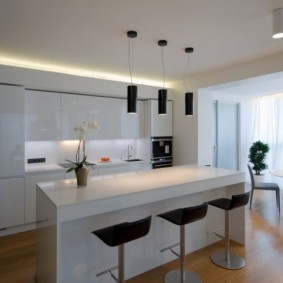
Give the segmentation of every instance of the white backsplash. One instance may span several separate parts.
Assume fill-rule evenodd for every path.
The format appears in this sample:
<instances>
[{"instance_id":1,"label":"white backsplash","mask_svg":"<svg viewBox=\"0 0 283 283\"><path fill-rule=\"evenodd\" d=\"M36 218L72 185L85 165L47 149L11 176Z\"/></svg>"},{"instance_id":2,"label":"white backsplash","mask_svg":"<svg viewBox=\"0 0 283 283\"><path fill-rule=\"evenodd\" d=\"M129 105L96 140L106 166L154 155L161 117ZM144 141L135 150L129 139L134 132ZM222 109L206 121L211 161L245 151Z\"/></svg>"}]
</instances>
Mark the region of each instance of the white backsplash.
<instances>
[{"instance_id":1,"label":"white backsplash","mask_svg":"<svg viewBox=\"0 0 283 283\"><path fill-rule=\"evenodd\" d=\"M62 163L66 162L66 159L74 160L79 140L72 140L68 141L55 141L33 142L25 142L25 162L27 165L27 159L34 158L46 158L46 164L53 164ZM143 145L144 143L139 140L94 140L86 142L86 149L87 159L90 161L98 160L103 156L107 156L113 159L127 159L127 152L128 145L131 145L131 152L132 158L144 158L143 153L144 152Z\"/></svg>"}]
</instances>

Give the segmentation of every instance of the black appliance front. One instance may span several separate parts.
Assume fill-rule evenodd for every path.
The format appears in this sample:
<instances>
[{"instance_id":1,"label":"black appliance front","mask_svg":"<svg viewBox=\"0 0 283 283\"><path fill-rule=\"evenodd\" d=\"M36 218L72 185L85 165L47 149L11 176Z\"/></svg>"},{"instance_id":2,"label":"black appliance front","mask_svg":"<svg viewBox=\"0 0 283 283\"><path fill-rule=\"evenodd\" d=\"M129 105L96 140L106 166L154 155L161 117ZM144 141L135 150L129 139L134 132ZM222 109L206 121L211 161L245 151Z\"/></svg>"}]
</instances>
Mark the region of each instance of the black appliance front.
<instances>
[{"instance_id":1,"label":"black appliance front","mask_svg":"<svg viewBox=\"0 0 283 283\"><path fill-rule=\"evenodd\" d=\"M171 167L173 164L173 138L174 137L170 136L162 137L151 137L151 158L152 168L155 169L167 167Z\"/></svg>"},{"instance_id":2,"label":"black appliance front","mask_svg":"<svg viewBox=\"0 0 283 283\"><path fill-rule=\"evenodd\" d=\"M170 157L172 158L173 156L172 149L173 151L172 145L173 147L173 138L171 137L152 137L151 140L151 150L152 148L151 158Z\"/></svg>"},{"instance_id":3,"label":"black appliance front","mask_svg":"<svg viewBox=\"0 0 283 283\"><path fill-rule=\"evenodd\" d=\"M173 165L173 158L169 157L165 158L159 158L153 159L151 160L152 168L152 169L156 169L168 167L172 167Z\"/></svg>"}]
</instances>

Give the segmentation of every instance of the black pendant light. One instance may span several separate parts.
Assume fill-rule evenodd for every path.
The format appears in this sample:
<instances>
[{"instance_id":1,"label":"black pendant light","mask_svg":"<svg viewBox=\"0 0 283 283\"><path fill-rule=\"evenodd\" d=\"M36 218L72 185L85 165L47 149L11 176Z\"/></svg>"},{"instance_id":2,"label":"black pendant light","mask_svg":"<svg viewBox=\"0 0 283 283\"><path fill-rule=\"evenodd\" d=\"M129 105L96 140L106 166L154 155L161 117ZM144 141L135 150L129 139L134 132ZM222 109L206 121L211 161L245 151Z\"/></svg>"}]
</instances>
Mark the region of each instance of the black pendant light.
<instances>
[{"instance_id":1,"label":"black pendant light","mask_svg":"<svg viewBox=\"0 0 283 283\"><path fill-rule=\"evenodd\" d=\"M189 54L191 53L195 50L191 47L187 47L186 49L185 47L185 53L187 53L188 55L188 57L185 70L184 73L183 79L185 87L186 92L185 95L185 114L186 116L190 116L194 115L194 105L193 92L188 92L187 86L186 83L187 72L189 64Z\"/></svg>"},{"instance_id":2,"label":"black pendant light","mask_svg":"<svg viewBox=\"0 0 283 283\"><path fill-rule=\"evenodd\" d=\"M193 103L193 92L186 92L185 95L185 115L188 116L192 116L194 114Z\"/></svg>"},{"instance_id":3,"label":"black pendant light","mask_svg":"<svg viewBox=\"0 0 283 283\"><path fill-rule=\"evenodd\" d=\"M163 115L167 114L167 89L165 89L165 69L163 55L163 47L168 45L166 40L159 40L158 43L159 46L161 46L161 57L163 72L163 88L158 90L158 114Z\"/></svg>"},{"instance_id":4,"label":"black pendant light","mask_svg":"<svg viewBox=\"0 0 283 283\"><path fill-rule=\"evenodd\" d=\"M135 85L133 85L132 78L131 58L131 39L137 37L137 32L135 31L129 31L128 30L127 35L129 39L128 52L128 62L130 75L131 83L132 84L127 87L127 111L129 114L133 114L137 112L136 107L137 109L137 86Z\"/></svg>"}]
</instances>

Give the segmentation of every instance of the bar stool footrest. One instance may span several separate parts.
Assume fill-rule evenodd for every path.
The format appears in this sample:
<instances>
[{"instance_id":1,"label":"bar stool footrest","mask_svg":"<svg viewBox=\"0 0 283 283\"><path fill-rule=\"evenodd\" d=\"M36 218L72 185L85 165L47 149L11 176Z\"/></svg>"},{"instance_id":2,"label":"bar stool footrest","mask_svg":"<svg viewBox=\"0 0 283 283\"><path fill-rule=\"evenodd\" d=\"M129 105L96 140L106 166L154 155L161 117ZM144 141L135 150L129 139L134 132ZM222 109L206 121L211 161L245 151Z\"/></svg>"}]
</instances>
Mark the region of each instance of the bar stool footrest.
<instances>
[{"instance_id":1,"label":"bar stool footrest","mask_svg":"<svg viewBox=\"0 0 283 283\"><path fill-rule=\"evenodd\" d=\"M228 260L226 260L226 254L225 250L220 250L222 251L217 251L212 254L211 254L210 258L213 263L225 269L231 269L229 270L239 269L243 268L245 266L245 262L244 259L230 251L229 254L230 259Z\"/></svg>"},{"instance_id":2,"label":"bar stool footrest","mask_svg":"<svg viewBox=\"0 0 283 283\"><path fill-rule=\"evenodd\" d=\"M112 273L113 270L117 270L118 268L118 266L114 266L116 267L112 267L105 270L95 275L98 277L99 277L101 276L109 273L113 279L117 280L116 276ZM114 275L114 279L113 277Z\"/></svg>"}]
</instances>

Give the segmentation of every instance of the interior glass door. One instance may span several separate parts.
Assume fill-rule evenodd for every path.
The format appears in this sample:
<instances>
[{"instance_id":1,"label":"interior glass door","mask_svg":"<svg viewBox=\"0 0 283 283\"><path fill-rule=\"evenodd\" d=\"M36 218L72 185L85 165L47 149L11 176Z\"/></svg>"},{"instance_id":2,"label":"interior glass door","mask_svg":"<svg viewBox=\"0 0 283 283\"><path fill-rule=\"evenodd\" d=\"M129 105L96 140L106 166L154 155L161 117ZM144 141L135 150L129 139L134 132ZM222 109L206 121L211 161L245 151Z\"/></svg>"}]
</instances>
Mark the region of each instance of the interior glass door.
<instances>
[{"instance_id":1,"label":"interior glass door","mask_svg":"<svg viewBox=\"0 0 283 283\"><path fill-rule=\"evenodd\" d=\"M214 149L213 164L216 167L230 169L235 170L239 170L239 107L239 103L218 101L214 101L213 104L214 119L213 124L214 129L213 148Z\"/></svg>"}]
</instances>

